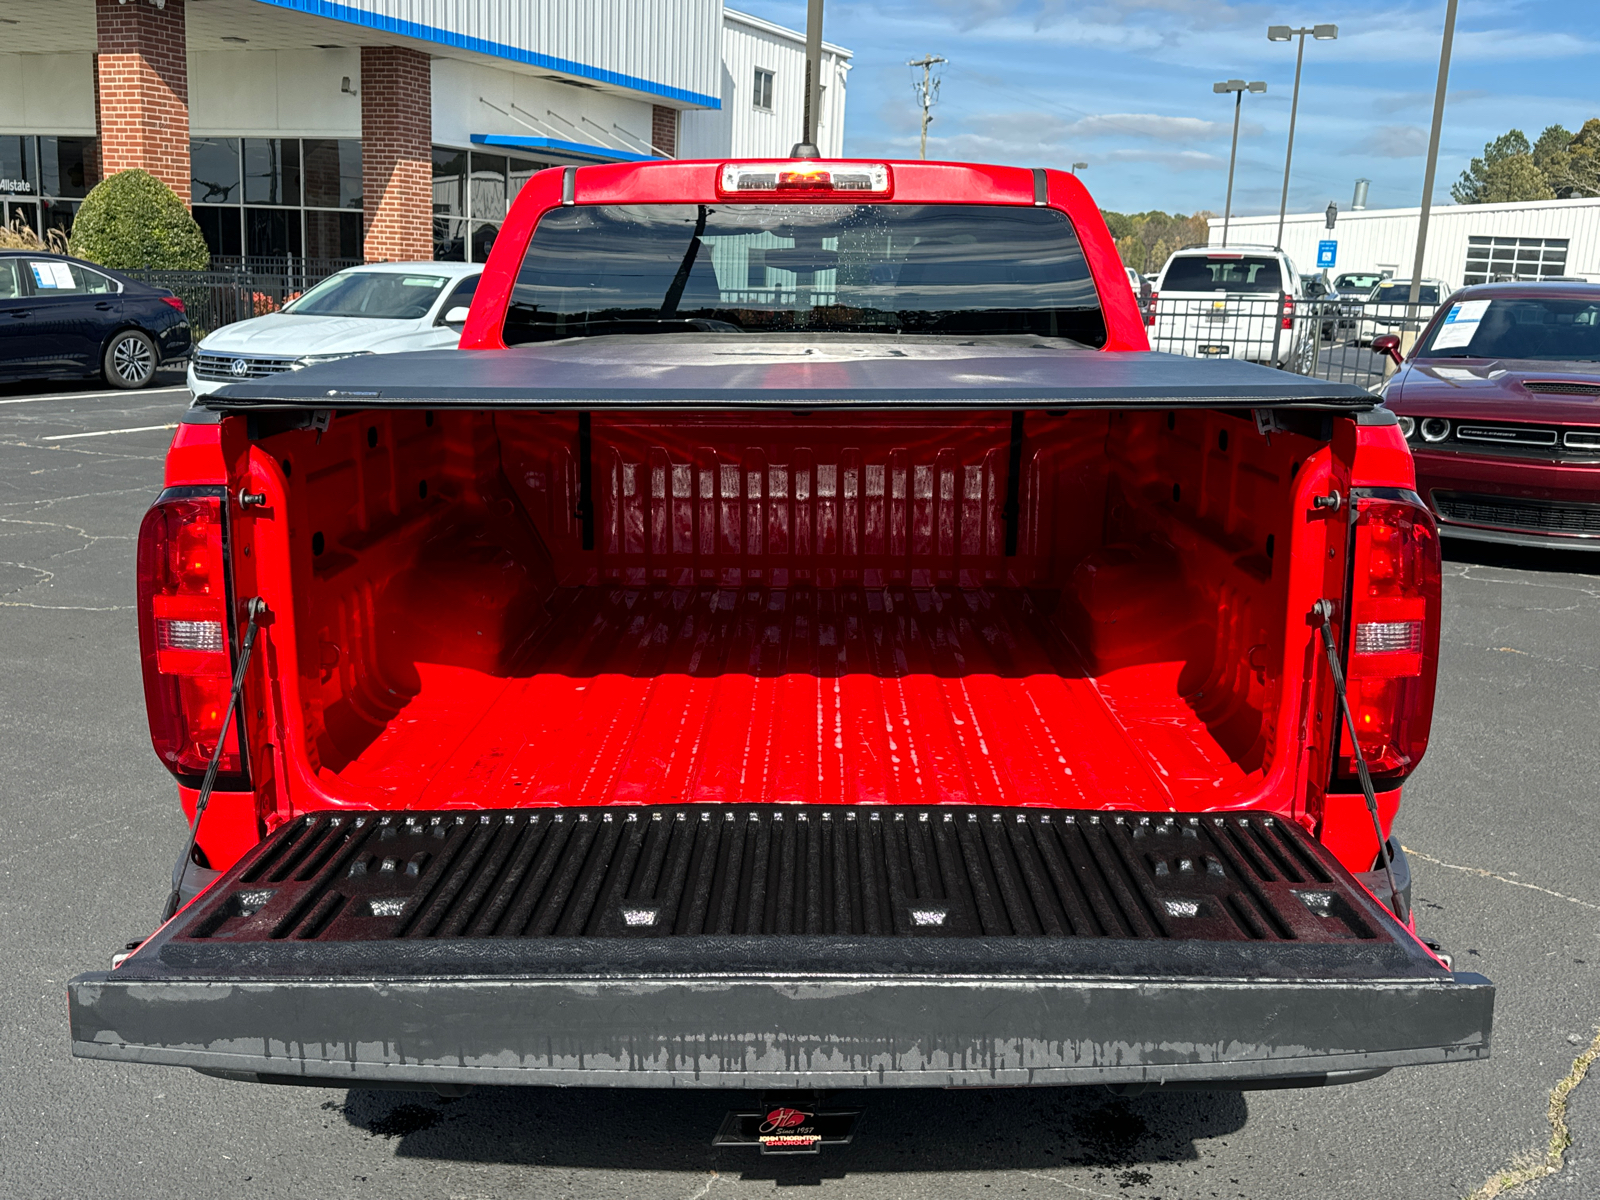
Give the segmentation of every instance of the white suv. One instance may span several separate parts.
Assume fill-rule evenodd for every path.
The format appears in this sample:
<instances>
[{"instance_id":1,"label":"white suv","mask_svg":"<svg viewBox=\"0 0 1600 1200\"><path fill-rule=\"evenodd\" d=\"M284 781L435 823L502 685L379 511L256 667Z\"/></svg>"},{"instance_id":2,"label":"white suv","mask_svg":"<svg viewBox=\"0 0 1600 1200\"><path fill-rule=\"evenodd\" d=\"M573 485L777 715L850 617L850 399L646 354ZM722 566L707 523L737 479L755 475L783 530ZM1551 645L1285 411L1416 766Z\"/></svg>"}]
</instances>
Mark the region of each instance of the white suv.
<instances>
[{"instance_id":1,"label":"white suv","mask_svg":"<svg viewBox=\"0 0 1600 1200\"><path fill-rule=\"evenodd\" d=\"M1295 336L1293 310L1301 296L1299 276L1287 255L1273 247L1243 246L1226 248L1194 247L1178 250L1166 261L1151 297L1146 319L1152 349L1199 358L1235 358L1280 367L1290 360Z\"/></svg>"}]
</instances>

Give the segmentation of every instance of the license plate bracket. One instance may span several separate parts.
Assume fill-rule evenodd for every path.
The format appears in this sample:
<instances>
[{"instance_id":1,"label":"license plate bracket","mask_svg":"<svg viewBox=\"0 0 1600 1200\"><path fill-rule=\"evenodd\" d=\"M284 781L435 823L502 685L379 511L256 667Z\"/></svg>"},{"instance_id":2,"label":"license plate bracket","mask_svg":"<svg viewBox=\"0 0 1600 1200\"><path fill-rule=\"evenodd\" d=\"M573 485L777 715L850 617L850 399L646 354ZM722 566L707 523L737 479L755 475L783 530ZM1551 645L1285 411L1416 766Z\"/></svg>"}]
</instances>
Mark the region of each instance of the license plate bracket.
<instances>
[{"instance_id":1,"label":"license plate bracket","mask_svg":"<svg viewBox=\"0 0 1600 1200\"><path fill-rule=\"evenodd\" d=\"M806 1099L764 1100L758 1109L729 1111L713 1140L713 1146L755 1146L764 1155L816 1155L825 1146L848 1145L854 1137L862 1109L827 1108Z\"/></svg>"}]
</instances>

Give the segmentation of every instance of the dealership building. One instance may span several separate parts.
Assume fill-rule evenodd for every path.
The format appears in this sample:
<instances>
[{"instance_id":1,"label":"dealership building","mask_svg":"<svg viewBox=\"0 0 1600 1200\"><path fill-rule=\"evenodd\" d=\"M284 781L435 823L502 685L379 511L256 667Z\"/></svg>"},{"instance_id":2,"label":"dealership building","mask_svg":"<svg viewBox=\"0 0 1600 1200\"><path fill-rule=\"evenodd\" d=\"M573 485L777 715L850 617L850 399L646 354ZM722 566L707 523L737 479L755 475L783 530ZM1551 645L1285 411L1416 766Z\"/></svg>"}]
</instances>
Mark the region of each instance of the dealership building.
<instances>
[{"instance_id":1,"label":"dealership building","mask_svg":"<svg viewBox=\"0 0 1600 1200\"><path fill-rule=\"evenodd\" d=\"M68 230L81 200L101 177L134 167L149 170L188 201L216 259L403 260L484 258L516 192L533 173L548 166L662 159L785 155L803 133L805 90L804 34L726 8L718 0L79 0L0 0L0 217L38 230ZM841 155L849 51L824 42L817 143L825 155Z\"/></svg>"},{"instance_id":2,"label":"dealership building","mask_svg":"<svg viewBox=\"0 0 1600 1200\"><path fill-rule=\"evenodd\" d=\"M1444 206L1432 208L1423 266L1424 278L1441 279L1453 287L1510 279L1529 280L1577 277L1600 282L1600 197L1545 201ZM1349 271L1368 271L1410 279L1420 224L1420 207L1390 209L1366 209L1338 212L1333 231L1328 230L1325 211L1286 216L1281 245L1300 273L1317 271L1321 244L1335 242L1332 276ZM1272 245L1277 235L1278 216L1274 214L1231 218L1228 241L1233 246ZM1210 229L1210 245L1221 245L1223 223L1213 220Z\"/></svg>"}]
</instances>

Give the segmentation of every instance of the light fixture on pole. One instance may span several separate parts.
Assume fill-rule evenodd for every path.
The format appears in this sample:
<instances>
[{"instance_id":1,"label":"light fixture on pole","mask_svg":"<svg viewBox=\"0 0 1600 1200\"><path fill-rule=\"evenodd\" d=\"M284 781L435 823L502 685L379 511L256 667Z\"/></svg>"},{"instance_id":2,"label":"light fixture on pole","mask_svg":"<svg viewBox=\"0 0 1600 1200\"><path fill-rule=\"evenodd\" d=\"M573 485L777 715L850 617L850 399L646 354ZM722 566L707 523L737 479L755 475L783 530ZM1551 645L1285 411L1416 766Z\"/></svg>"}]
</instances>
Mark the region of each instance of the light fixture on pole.
<instances>
[{"instance_id":1,"label":"light fixture on pole","mask_svg":"<svg viewBox=\"0 0 1600 1200\"><path fill-rule=\"evenodd\" d=\"M1071 173L1075 175L1079 169L1086 169L1090 165L1086 162L1075 162L1071 164Z\"/></svg>"},{"instance_id":2,"label":"light fixture on pole","mask_svg":"<svg viewBox=\"0 0 1600 1200\"><path fill-rule=\"evenodd\" d=\"M1319 24L1311 27L1295 28L1288 26L1270 26L1267 32L1268 41L1285 42L1298 38L1299 44L1291 108L1291 114L1277 236L1275 245L1281 249L1290 175L1305 38L1308 34L1316 40L1337 40L1338 28L1333 24Z\"/></svg>"},{"instance_id":3,"label":"light fixture on pole","mask_svg":"<svg viewBox=\"0 0 1600 1200\"><path fill-rule=\"evenodd\" d=\"M1234 93L1236 101L1225 208L1222 247L1227 246L1235 168L1242 96L1246 90L1259 94L1267 92L1267 84L1262 81L1247 82L1238 78L1213 84L1213 91L1217 94Z\"/></svg>"}]
</instances>

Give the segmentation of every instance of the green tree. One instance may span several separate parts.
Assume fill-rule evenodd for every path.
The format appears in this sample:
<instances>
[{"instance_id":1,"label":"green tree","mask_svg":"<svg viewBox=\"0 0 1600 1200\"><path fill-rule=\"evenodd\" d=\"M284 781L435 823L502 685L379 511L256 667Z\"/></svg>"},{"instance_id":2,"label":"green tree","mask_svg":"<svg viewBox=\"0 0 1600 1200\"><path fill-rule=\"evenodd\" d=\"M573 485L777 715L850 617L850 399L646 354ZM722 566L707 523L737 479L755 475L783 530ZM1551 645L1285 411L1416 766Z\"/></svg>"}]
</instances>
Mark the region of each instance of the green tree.
<instances>
[{"instance_id":1,"label":"green tree","mask_svg":"<svg viewBox=\"0 0 1600 1200\"><path fill-rule=\"evenodd\" d=\"M1600 118L1589 118L1576 135L1570 135L1564 148L1552 158L1551 164L1542 168L1559 198L1600 196Z\"/></svg>"},{"instance_id":2,"label":"green tree","mask_svg":"<svg viewBox=\"0 0 1600 1200\"><path fill-rule=\"evenodd\" d=\"M1102 212L1125 265L1142 274L1159 271L1172 251L1187 245L1204 245L1209 238L1209 221L1213 214L1202 212L1190 216L1154 211L1130 214Z\"/></svg>"},{"instance_id":3,"label":"green tree","mask_svg":"<svg viewBox=\"0 0 1600 1200\"><path fill-rule=\"evenodd\" d=\"M113 174L90 191L75 218L70 239L71 254L116 269L205 269L209 264L209 252L199 227L181 199L165 184L144 170L134 169Z\"/></svg>"},{"instance_id":4,"label":"green tree","mask_svg":"<svg viewBox=\"0 0 1600 1200\"><path fill-rule=\"evenodd\" d=\"M1472 204L1548 200L1557 197L1549 181L1534 160L1533 149L1522 131L1513 129L1486 145L1483 158L1475 158L1450 191L1457 203Z\"/></svg>"}]
</instances>

